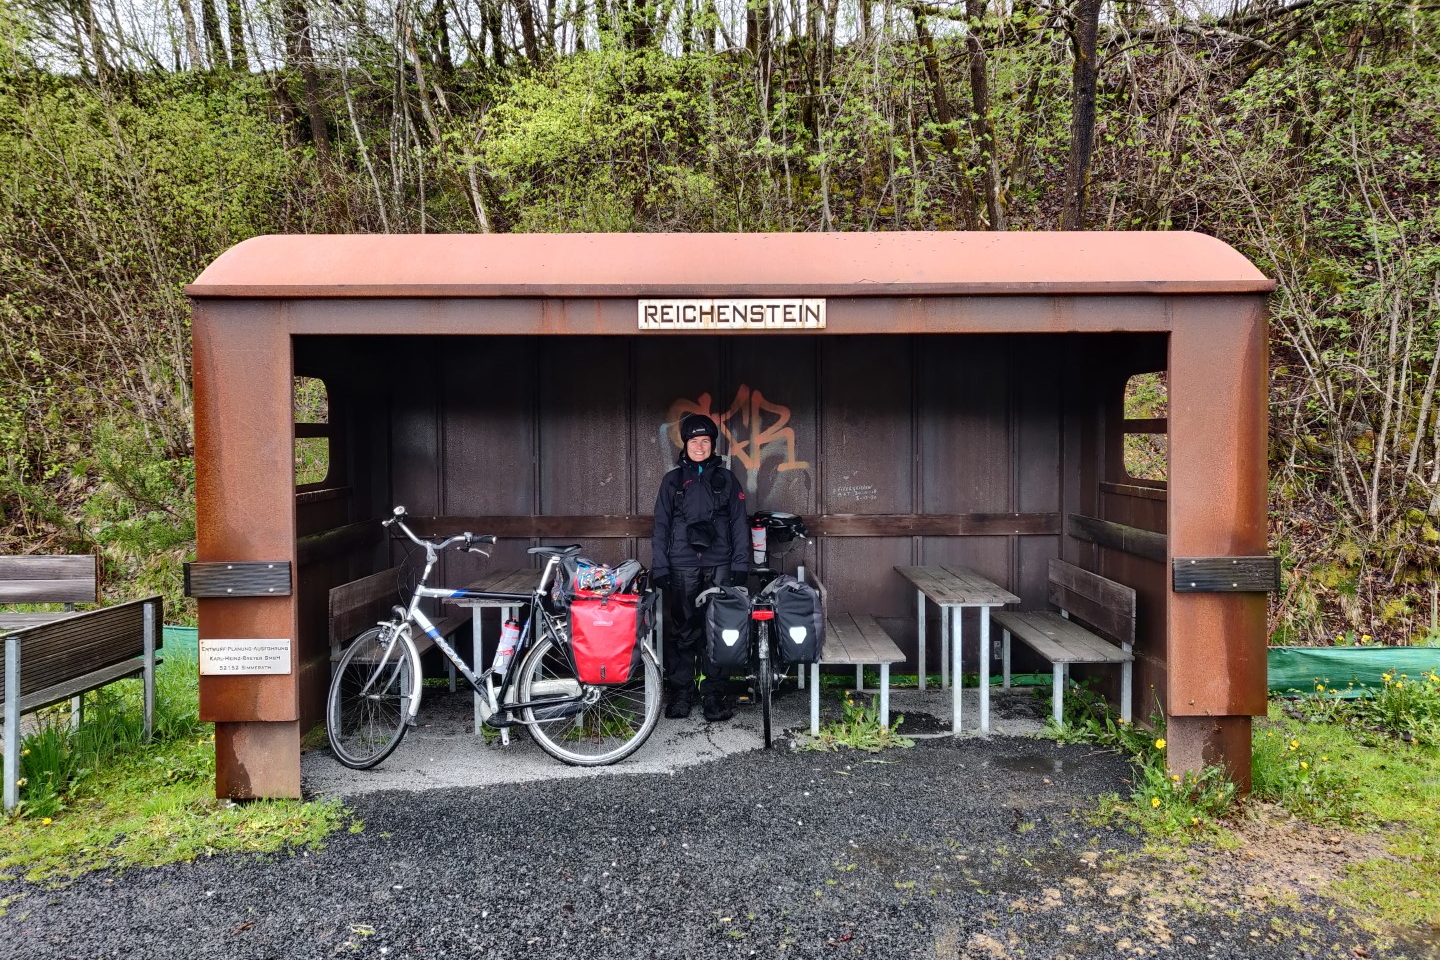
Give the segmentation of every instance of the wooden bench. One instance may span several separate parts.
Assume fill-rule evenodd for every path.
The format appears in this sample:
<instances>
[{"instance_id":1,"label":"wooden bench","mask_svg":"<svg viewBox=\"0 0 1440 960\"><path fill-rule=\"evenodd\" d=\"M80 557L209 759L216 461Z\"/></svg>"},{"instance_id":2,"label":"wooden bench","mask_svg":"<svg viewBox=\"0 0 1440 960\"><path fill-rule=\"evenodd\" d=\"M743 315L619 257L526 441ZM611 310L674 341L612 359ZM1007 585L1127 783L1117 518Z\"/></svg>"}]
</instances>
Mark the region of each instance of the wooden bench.
<instances>
[{"instance_id":1,"label":"wooden bench","mask_svg":"<svg viewBox=\"0 0 1440 960\"><path fill-rule=\"evenodd\" d=\"M1133 653L1136 631L1136 594L1133 589L1058 559L1051 559L1048 572L1048 599L1060 612L993 611L990 618L1003 632L1002 653L1005 688L1009 688L1011 641L1012 636L1053 664L1052 714L1056 725L1063 724L1063 694L1071 664L1120 664L1121 674L1121 717L1126 722L1131 720Z\"/></svg>"},{"instance_id":2,"label":"wooden bench","mask_svg":"<svg viewBox=\"0 0 1440 960\"><path fill-rule=\"evenodd\" d=\"M889 672L891 663L904 662L905 656L890 636L870 614L830 613L828 593L820 580L812 576L807 579L819 589L826 614L825 638L820 660L810 666L811 700L811 736L819 735L819 667L829 665L853 665L856 670L856 692L864 694L863 671L866 665L877 665L880 671L879 718L882 725L889 727Z\"/></svg>"},{"instance_id":3,"label":"wooden bench","mask_svg":"<svg viewBox=\"0 0 1440 960\"><path fill-rule=\"evenodd\" d=\"M328 632L332 665L338 662L347 644L365 630L379 623L392 620L392 609L402 601L397 589L400 573L399 568L390 568L332 588L328 595ZM437 633L447 639L471 618L464 612L433 620ZM429 634L417 633L412 637L421 656L435 645ZM456 690L456 674L454 666L447 660L450 690Z\"/></svg>"},{"instance_id":4,"label":"wooden bench","mask_svg":"<svg viewBox=\"0 0 1440 960\"><path fill-rule=\"evenodd\" d=\"M144 738L148 741L152 734L155 696L154 675L162 640L163 604L158 596L88 612L75 612L73 604L99 602L96 557L90 556L0 557L0 604L64 603L64 612L0 612L0 634L4 634L5 656L0 698L4 714L4 807L8 810L17 805L22 715L68 700L72 703L71 724L79 725L84 694L118 680L138 676L142 678Z\"/></svg>"}]
</instances>

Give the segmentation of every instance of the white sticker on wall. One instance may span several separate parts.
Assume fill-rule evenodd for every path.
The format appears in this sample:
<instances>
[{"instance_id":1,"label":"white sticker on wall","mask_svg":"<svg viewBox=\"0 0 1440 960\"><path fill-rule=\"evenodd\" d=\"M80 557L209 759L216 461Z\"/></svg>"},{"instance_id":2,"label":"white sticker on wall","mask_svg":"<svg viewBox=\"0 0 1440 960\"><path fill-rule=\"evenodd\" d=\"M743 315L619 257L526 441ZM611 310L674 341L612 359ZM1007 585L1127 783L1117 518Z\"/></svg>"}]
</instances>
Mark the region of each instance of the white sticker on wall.
<instances>
[{"instance_id":1,"label":"white sticker on wall","mask_svg":"<svg viewBox=\"0 0 1440 960\"><path fill-rule=\"evenodd\" d=\"M292 640L277 638L251 639L229 638L201 638L199 642L199 671L201 676L283 675L291 673Z\"/></svg>"}]
</instances>

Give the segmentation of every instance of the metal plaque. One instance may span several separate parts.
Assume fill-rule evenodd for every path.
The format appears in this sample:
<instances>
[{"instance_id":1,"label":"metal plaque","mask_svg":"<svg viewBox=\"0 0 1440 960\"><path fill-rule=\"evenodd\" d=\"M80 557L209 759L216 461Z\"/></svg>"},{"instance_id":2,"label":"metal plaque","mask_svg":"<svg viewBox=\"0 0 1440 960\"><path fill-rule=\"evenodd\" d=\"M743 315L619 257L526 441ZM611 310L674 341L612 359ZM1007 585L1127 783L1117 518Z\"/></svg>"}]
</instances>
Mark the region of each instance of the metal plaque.
<instances>
[{"instance_id":1,"label":"metal plaque","mask_svg":"<svg viewBox=\"0 0 1440 960\"><path fill-rule=\"evenodd\" d=\"M642 299L638 301L638 326L641 331L726 330L771 330L782 329L809 330L824 329L826 325L826 300L822 298L766 298L754 299L716 298L712 299Z\"/></svg>"},{"instance_id":2,"label":"metal plaque","mask_svg":"<svg viewBox=\"0 0 1440 960\"><path fill-rule=\"evenodd\" d=\"M291 674L291 640L284 638L243 639L237 638L202 638L199 642L199 671L202 676L284 675Z\"/></svg>"}]
</instances>

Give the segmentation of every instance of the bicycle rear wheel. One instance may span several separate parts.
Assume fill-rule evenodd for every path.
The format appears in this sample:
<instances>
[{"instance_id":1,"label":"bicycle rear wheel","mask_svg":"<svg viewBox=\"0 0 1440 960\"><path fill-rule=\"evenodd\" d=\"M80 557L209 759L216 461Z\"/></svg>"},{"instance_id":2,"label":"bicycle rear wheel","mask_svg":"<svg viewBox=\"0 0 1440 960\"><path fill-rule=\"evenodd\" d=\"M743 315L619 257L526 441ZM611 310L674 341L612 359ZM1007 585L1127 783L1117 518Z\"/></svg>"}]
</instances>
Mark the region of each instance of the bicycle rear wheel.
<instances>
[{"instance_id":1,"label":"bicycle rear wheel","mask_svg":"<svg viewBox=\"0 0 1440 960\"><path fill-rule=\"evenodd\" d=\"M658 669L646 649L642 654L640 673L621 686L590 686L579 683L567 647L548 635L523 659L518 680L519 696L523 702L557 697L584 696L584 703L577 707L527 708L522 711L528 730L543 750L564 763L582 766L607 765L626 758L642 745L654 728L660 712L661 683Z\"/></svg>"},{"instance_id":2,"label":"bicycle rear wheel","mask_svg":"<svg viewBox=\"0 0 1440 960\"><path fill-rule=\"evenodd\" d=\"M406 730L412 701L420 696L420 670L418 654L408 634L391 624L371 628L360 635L346 651L337 665L327 700L327 733L332 750L341 763L354 769L367 769L381 762L398 746Z\"/></svg>"}]
</instances>

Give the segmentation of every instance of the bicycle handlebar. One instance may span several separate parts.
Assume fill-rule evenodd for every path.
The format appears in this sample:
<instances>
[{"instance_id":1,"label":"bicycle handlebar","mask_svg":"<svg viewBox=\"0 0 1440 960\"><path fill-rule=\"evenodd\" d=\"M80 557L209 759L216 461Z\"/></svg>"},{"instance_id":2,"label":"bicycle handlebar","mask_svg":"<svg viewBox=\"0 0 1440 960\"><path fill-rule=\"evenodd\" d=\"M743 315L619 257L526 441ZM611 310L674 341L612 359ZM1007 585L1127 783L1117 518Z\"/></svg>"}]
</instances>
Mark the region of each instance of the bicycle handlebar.
<instances>
[{"instance_id":1,"label":"bicycle handlebar","mask_svg":"<svg viewBox=\"0 0 1440 960\"><path fill-rule=\"evenodd\" d=\"M463 550L488 557L489 553L483 546L493 546L497 541L496 535L476 535L469 532L465 532L445 538L428 539L419 537L403 523L407 515L404 506L397 506L393 509L391 518L382 521L382 525L387 528L395 524L414 543L429 550L441 551L456 543L463 543Z\"/></svg>"}]
</instances>

